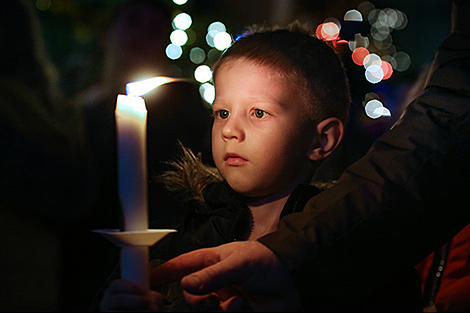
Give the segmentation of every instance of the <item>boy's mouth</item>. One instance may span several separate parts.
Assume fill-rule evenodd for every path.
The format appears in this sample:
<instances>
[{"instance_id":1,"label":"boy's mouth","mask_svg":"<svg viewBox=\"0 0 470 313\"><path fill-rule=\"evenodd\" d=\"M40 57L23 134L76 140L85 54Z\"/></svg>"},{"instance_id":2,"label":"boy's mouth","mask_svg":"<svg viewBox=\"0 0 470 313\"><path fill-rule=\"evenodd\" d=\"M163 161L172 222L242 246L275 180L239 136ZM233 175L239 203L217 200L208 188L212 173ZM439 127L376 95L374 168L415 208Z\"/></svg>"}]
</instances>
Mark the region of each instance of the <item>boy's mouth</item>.
<instances>
[{"instance_id":1,"label":"boy's mouth","mask_svg":"<svg viewBox=\"0 0 470 313\"><path fill-rule=\"evenodd\" d=\"M235 153L226 153L224 156L224 162L225 160L227 164L231 166L236 166L245 164L247 161L246 159Z\"/></svg>"}]
</instances>

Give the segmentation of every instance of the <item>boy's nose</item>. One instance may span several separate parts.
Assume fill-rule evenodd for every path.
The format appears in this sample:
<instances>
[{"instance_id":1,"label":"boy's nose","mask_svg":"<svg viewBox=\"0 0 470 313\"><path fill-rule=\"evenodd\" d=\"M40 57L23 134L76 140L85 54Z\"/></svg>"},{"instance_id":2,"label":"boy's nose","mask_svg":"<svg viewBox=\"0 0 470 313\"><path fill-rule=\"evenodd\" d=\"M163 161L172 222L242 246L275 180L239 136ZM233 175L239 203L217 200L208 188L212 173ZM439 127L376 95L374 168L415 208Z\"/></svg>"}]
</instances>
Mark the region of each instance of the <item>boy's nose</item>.
<instances>
[{"instance_id":1,"label":"boy's nose","mask_svg":"<svg viewBox=\"0 0 470 313\"><path fill-rule=\"evenodd\" d=\"M235 139L239 141L240 141L244 140L245 134L244 136L244 132L241 121L237 118L233 116L231 116L226 122L223 127L222 130L222 136L224 140L231 139Z\"/></svg>"}]
</instances>

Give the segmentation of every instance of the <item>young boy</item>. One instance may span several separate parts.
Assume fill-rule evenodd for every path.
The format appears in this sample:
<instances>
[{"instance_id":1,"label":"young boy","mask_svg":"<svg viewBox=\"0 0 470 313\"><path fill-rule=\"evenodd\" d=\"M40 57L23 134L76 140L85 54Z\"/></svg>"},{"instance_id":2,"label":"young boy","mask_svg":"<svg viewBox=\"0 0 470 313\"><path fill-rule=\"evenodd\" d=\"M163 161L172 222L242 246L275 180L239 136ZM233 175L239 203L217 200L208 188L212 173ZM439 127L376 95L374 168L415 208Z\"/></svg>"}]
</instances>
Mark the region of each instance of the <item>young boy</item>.
<instances>
[{"instance_id":1,"label":"young boy","mask_svg":"<svg viewBox=\"0 0 470 313\"><path fill-rule=\"evenodd\" d=\"M171 190L181 187L190 194L186 213L177 227L179 232L168 236L151 248L151 258L164 261L183 253L201 248L214 246L237 240L254 240L276 229L281 216L302 210L306 201L318 193L319 189L309 184L314 173L323 160L329 156L342 140L350 102L349 89L345 72L337 55L323 42L313 37L299 26L295 25L287 29L250 31L234 43L214 66L213 76L216 92L213 108L212 152L217 171L206 167L186 149L184 158L174 163L178 170L164 176ZM144 296L144 290L124 280L115 280L108 286L100 305L100 310L158 310L163 308L163 295L152 291L150 297ZM173 286L162 292L170 305L169 310L184 310L184 301L181 293ZM170 227L163 220L153 226Z\"/></svg>"}]
</instances>

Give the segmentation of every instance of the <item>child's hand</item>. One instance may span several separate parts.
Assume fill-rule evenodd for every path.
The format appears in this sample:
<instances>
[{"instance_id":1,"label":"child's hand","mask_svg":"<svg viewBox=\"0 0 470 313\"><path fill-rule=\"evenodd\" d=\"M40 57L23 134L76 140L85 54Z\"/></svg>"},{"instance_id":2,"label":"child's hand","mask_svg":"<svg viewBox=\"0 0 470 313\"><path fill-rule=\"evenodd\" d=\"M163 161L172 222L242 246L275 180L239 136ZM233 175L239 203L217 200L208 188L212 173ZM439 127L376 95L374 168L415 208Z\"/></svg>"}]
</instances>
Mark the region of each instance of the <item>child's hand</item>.
<instances>
[{"instance_id":1,"label":"child's hand","mask_svg":"<svg viewBox=\"0 0 470 313\"><path fill-rule=\"evenodd\" d=\"M154 291L150 290L147 295L146 292L140 285L124 280L119 279L111 282L104 295L100 303L100 311L103 312L128 311L161 311L163 306L164 298L162 295Z\"/></svg>"}]
</instances>

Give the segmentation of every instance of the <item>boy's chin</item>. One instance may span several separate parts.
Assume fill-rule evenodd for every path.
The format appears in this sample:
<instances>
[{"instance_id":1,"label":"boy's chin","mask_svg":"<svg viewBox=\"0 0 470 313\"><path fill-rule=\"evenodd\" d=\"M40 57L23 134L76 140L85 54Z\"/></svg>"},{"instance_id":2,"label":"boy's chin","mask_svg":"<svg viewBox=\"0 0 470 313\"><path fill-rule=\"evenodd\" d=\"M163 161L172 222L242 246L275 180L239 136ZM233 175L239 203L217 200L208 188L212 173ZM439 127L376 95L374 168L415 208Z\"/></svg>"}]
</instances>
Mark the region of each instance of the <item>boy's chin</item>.
<instances>
[{"instance_id":1,"label":"boy's chin","mask_svg":"<svg viewBox=\"0 0 470 313\"><path fill-rule=\"evenodd\" d=\"M270 196L272 193L265 191L267 190L262 189L248 188L245 186L238 186L234 183L233 185L229 183L229 184L234 191L235 191L244 198L244 202L248 203L253 202L255 202Z\"/></svg>"},{"instance_id":2,"label":"boy's chin","mask_svg":"<svg viewBox=\"0 0 470 313\"><path fill-rule=\"evenodd\" d=\"M240 185L235 182L233 182L227 181L231 188L235 191L240 195L247 198L256 198L263 197L264 195L264 193L258 190L256 190L252 188L247 188L247 186Z\"/></svg>"}]
</instances>

